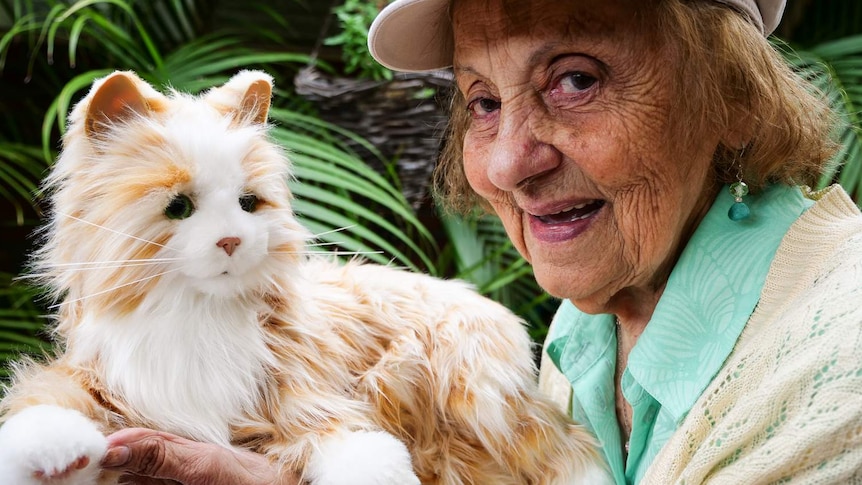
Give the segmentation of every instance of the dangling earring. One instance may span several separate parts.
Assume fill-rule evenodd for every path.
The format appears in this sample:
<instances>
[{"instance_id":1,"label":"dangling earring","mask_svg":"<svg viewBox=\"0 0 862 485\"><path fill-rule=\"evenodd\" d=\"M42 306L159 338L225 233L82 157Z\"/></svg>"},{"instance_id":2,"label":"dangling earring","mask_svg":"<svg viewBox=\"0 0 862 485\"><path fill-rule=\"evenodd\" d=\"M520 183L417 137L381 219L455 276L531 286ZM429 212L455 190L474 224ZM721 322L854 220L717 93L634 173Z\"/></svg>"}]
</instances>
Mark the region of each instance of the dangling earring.
<instances>
[{"instance_id":1,"label":"dangling earring","mask_svg":"<svg viewBox=\"0 0 862 485\"><path fill-rule=\"evenodd\" d=\"M743 201L743 197L749 194L749 190L747 184L743 182L742 169L742 162L741 162L745 147L743 145L737 160L737 182L730 185L729 190L734 197L735 202L730 208L728 212L728 217L734 221L740 221L750 216L750 209Z\"/></svg>"}]
</instances>

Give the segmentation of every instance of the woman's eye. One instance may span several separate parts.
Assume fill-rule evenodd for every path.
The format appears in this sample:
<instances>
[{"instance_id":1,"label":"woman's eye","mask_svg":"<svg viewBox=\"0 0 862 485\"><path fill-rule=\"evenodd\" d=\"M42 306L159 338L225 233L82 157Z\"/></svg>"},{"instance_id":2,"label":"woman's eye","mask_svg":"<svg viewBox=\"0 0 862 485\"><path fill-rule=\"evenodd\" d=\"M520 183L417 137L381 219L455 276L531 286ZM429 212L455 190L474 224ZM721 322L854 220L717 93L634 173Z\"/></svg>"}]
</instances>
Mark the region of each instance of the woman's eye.
<instances>
[{"instance_id":1,"label":"woman's eye","mask_svg":"<svg viewBox=\"0 0 862 485\"><path fill-rule=\"evenodd\" d=\"M183 194L179 194L172 199L164 210L164 215L170 219L178 220L190 217L193 213L195 208L193 203L189 197Z\"/></svg>"},{"instance_id":2,"label":"woman's eye","mask_svg":"<svg viewBox=\"0 0 862 485\"><path fill-rule=\"evenodd\" d=\"M581 72L572 72L574 73L569 73L562 77L559 83L559 88L562 93L577 93L590 88L597 82L597 78L588 74Z\"/></svg>"},{"instance_id":3,"label":"woman's eye","mask_svg":"<svg viewBox=\"0 0 862 485\"><path fill-rule=\"evenodd\" d=\"M483 116L492 113L500 108L501 102L490 98L478 98L468 103L468 111L474 116Z\"/></svg>"},{"instance_id":4,"label":"woman's eye","mask_svg":"<svg viewBox=\"0 0 862 485\"><path fill-rule=\"evenodd\" d=\"M246 212L252 213L256 211L258 203L258 197L252 194L244 195L239 199L240 208Z\"/></svg>"}]
</instances>

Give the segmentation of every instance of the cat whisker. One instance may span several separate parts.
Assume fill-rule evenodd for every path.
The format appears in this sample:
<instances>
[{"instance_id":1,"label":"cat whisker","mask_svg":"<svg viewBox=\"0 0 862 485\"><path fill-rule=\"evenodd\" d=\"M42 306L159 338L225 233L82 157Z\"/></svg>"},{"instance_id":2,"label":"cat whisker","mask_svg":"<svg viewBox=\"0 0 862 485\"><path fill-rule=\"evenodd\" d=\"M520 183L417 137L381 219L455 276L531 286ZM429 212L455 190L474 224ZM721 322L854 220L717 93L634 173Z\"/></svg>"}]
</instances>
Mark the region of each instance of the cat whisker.
<instances>
[{"instance_id":1,"label":"cat whisker","mask_svg":"<svg viewBox=\"0 0 862 485\"><path fill-rule=\"evenodd\" d=\"M331 252L327 252L327 254L331 254L335 256L359 256L379 254L384 254L384 251L333 251Z\"/></svg>"},{"instance_id":2,"label":"cat whisker","mask_svg":"<svg viewBox=\"0 0 862 485\"><path fill-rule=\"evenodd\" d=\"M385 253L382 251L334 251L288 251L272 252L269 254L284 254L307 255L333 255L337 256L360 255L383 254Z\"/></svg>"},{"instance_id":3,"label":"cat whisker","mask_svg":"<svg viewBox=\"0 0 862 485\"><path fill-rule=\"evenodd\" d=\"M109 269L144 267L155 266L161 263L159 262L143 262L139 263L132 263L112 264L84 266L80 267L70 266L61 269L72 272L77 271L91 271Z\"/></svg>"},{"instance_id":4,"label":"cat whisker","mask_svg":"<svg viewBox=\"0 0 862 485\"><path fill-rule=\"evenodd\" d=\"M48 276L47 274L39 273L30 273L17 275L14 278L15 281L19 281L30 280L40 279L44 278Z\"/></svg>"},{"instance_id":5,"label":"cat whisker","mask_svg":"<svg viewBox=\"0 0 862 485\"><path fill-rule=\"evenodd\" d=\"M358 226L355 224L352 225L346 226L339 228L334 229L316 234L312 235L311 238L314 239L318 238L321 236L325 235L344 231Z\"/></svg>"},{"instance_id":6,"label":"cat whisker","mask_svg":"<svg viewBox=\"0 0 862 485\"><path fill-rule=\"evenodd\" d=\"M129 286L143 282L166 275L167 274L178 271L183 268L174 268L151 276L149 276L104 290L95 293L71 300L61 302L57 304L48 307L49 310L53 310L62 306L75 303L107 293Z\"/></svg>"},{"instance_id":7,"label":"cat whisker","mask_svg":"<svg viewBox=\"0 0 862 485\"><path fill-rule=\"evenodd\" d=\"M99 267L104 267L104 265L122 265L126 264L131 265L143 265L177 261L180 261L184 258L149 258L151 259L139 260L132 259L128 260L98 261L88 261L84 262L62 263L46 265L46 267L51 268L82 267L86 266Z\"/></svg>"},{"instance_id":8,"label":"cat whisker","mask_svg":"<svg viewBox=\"0 0 862 485\"><path fill-rule=\"evenodd\" d=\"M57 212L57 214L64 217L69 218L74 220L115 234L145 243L168 249L173 249L168 246L156 242L141 238L125 233L88 221L69 214Z\"/></svg>"},{"instance_id":9,"label":"cat whisker","mask_svg":"<svg viewBox=\"0 0 862 485\"><path fill-rule=\"evenodd\" d=\"M320 242L318 243L314 243L306 244L307 247L318 247L333 246L341 244L338 242Z\"/></svg>"}]
</instances>

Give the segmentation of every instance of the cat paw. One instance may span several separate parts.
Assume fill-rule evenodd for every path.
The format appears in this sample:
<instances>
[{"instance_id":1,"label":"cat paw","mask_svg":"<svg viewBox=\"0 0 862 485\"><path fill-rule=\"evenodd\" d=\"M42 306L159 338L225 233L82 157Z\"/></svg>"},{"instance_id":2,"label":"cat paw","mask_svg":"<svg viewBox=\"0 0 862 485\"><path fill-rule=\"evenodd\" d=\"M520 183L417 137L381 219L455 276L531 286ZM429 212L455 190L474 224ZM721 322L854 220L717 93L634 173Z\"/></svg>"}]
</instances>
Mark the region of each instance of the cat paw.
<instances>
[{"instance_id":1,"label":"cat paw","mask_svg":"<svg viewBox=\"0 0 862 485\"><path fill-rule=\"evenodd\" d=\"M326 437L312 457L306 469L306 477L312 485L421 485L413 470L409 452L403 443L390 434L382 431L357 431Z\"/></svg>"},{"instance_id":2,"label":"cat paw","mask_svg":"<svg viewBox=\"0 0 862 485\"><path fill-rule=\"evenodd\" d=\"M107 448L107 441L93 422L77 411L50 405L41 405L28 408L12 416L0 428L0 485L95 485L99 476L99 463Z\"/></svg>"},{"instance_id":3,"label":"cat paw","mask_svg":"<svg viewBox=\"0 0 862 485\"><path fill-rule=\"evenodd\" d=\"M615 482L607 468L597 463L591 463L577 473L569 483L573 485L591 484L592 485L614 485Z\"/></svg>"}]
</instances>

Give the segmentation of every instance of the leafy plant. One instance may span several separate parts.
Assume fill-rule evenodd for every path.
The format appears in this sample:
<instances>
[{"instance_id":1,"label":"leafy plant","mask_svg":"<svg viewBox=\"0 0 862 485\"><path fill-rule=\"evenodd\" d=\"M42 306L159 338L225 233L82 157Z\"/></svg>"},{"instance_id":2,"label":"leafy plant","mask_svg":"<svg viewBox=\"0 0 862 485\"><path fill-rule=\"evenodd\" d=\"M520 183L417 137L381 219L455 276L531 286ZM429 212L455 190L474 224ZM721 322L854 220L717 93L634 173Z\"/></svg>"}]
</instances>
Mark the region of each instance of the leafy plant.
<instances>
[{"instance_id":1,"label":"leafy plant","mask_svg":"<svg viewBox=\"0 0 862 485\"><path fill-rule=\"evenodd\" d=\"M820 180L821 187L838 182L862 207L862 113L862 52L862 35L856 35L832 41L828 41L806 49L788 50L786 57L799 73L810 81L825 94L838 117L840 123L836 137L840 144L840 148Z\"/></svg>"},{"instance_id":2,"label":"leafy plant","mask_svg":"<svg viewBox=\"0 0 862 485\"><path fill-rule=\"evenodd\" d=\"M0 196L12 205L16 216L15 223L23 226L25 215L25 202L35 193L39 180L42 176L46 166L41 156L41 151L36 147L18 143L5 142L0 138L0 191Z\"/></svg>"},{"instance_id":3,"label":"leafy plant","mask_svg":"<svg viewBox=\"0 0 862 485\"><path fill-rule=\"evenodd\" d=\"M332 10L339 22L340 32L336 35L326 39L324 43L331 46L340 46L344 66L344 73L378 81L393 79L392 71L382 66L371 57L368 47L367 41L370 25L379 12L378 3L370 0L347 0Z\"/></svg>"},{"instance_id":4,"label":"leafy plant","mask_svg":"<svg viewBox=\"0 0 862 485\"><path fill-rule=\"evenodd\" d=\"M18 358L21 354L40 355L48 351L50 346L47 336L43 334L44 328L44 319L40 309L35 303L36 291L23 285L13 284L13 275L6 273L0 273L0 382L8 377L8 367L7 362Z\"/></svg>"},{"instance_id":5,"label":"leafy plant","mask_svg":"<svg viewBox=\"0 0 862 485\"><path fill-rule=\"evenodd\" d=\"M335 137L332 133L339 133L366 145L369 150L375 150L370 144L330 124L310 116L281 109L272 109L270 117L279 124L272 130L273 137L289 150L295 178L291 183L291 189L297 197L293 205L302 223L326 243L331 243L350 254L360 253L367 259L382 264L395 264L418 271L436 273L434 262L429 253L435 246L434 237L418 218L402 194L391 181L374 170L346 148L343 138Z\"/></svg>"},{"instance_id":6,"label":"leafy plant","mask_svg":"<svg viewBox=\"0 0 862 485\"><path fill-rule=\"evenodd\" d=\"M838 0L827 2L815 2L794 0L788 3L782 23L779 27L777 45L784 53L789 63L804 77L813 83L821 92L825 93L840 121L835 137L840 144L840 148L820 182L820 187L839 182L862 208L862 38L862 3L855 0Z\"/></svg>"},{"instance_id":7,"label":"leafy plant","mask_svg":"<svg viewBox=\"0 0 862 485\"><path fill-rule=\"evenodd\" d=\"M540 288L534 279L532 269L513 246L498 218L478 213L465 217L445 213L440 216L448 241L438 260L439 268L452 268L455 277L472 283L482 293L503 304L525 319L534 341L541 342L547 333L547 325L558 302Z\"/></svg>"}]
</instances>

